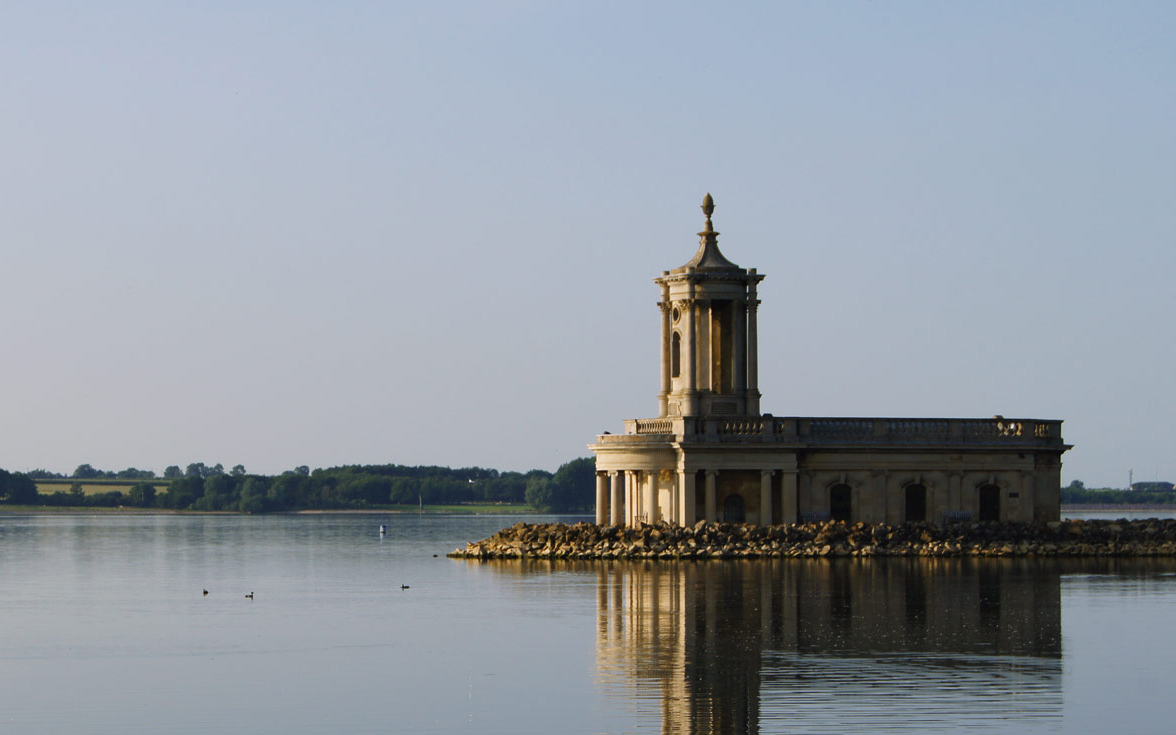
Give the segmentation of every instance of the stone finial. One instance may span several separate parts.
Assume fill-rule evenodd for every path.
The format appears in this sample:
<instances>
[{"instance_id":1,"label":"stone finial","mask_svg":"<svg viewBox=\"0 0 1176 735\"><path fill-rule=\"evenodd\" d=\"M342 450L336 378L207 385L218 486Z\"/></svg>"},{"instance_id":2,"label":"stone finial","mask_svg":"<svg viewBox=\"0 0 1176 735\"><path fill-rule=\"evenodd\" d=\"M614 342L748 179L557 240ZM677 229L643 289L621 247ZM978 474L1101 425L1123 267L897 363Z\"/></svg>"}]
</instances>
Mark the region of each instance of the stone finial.
<instances>
[{"instance_id":1,"label":"stone finial","mask_svg":"<svg viewBox=\"0 0 1176 735\"><path fill-rule=\"evenodd\" d=\"M713 232L713 225L711 219L715 206L711 194L707 193L704 198L703 203L701 207L706 217L704 232Z\"/></svg>"}]
</instances>

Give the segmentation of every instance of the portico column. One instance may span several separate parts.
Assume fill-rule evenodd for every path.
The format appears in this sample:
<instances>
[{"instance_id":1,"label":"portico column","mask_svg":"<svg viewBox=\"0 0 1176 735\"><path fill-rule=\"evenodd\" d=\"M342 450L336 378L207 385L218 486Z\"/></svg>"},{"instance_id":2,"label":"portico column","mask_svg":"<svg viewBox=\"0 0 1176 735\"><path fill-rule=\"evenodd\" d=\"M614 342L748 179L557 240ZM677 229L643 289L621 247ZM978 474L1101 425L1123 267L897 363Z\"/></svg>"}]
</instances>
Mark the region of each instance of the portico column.
<instances>
[{"instance_id":1,"label":"portico column","mask_svg":"<svg viewBox=\"0 0 1176 735\"><path fill-rule=\"evenodd\" d=\"M761 470L760 515L760 525L771 525L772 521L772 495L771 488L774 471L770 470Z\"/></svg>"},{"instance_id":2,"label":"portico column","mask_svg":"<svg viewBox=\"0 0 1176 735\"><path fill-rule=\"evenodd\" d=\"M607 524L608 519L608 490L606 480L606 476L602 473L598 472L596 476L596 524L601 525Z\"/></svg>"},{"instance_id":3,"label":"portico column","mask_svg":"<svg viewBox=\"0 0 1176 735\"><path fill-rule=\"evenodd\" d=\"M798 493L797 470L784 470L782 480L782 521L787 524L796 523L798 517L797 513L798 505Z\"/></svg>"},{"instance_id":4,"label":"portico column","mask_svg":"<svg viewBox=\"0 0 1176 735\"><path fill-rule=\"evenodd\" d=\"M621 525L624 521L622 495L623 488L622 477L618 471L609 471L608 474L611 495L610 512L610 517L609 522L613 525Z\"/></svg>"},{"instance_id":5,"label":"portico column","mask_svg":"<svg viewBox=\"0 0 1176 735\"><path fill-rule=\"evenodd\" d=\"M625 470L626 520L626 525L635 526L641 513L639 490L637 483L636 473L631 470Z\"/></svg>"},{"instance_id":6,"label":"portico column","mask_svg":"<svg viewBox=\"0 0 1176 735\"><path fill-rule=\"evenodd\" d=\"M679 470L677 474L678 478L678 486L681 497L679 503L679 522L684 526L691 526L698 520L695 516L696 498L696 472Z\"/></svg>"},{"instance_id":7,"label":"portico column","mask_svg":"<svg viewBox=\"0 0 1176 735\"><path fill-rule=\"evenodd\" d=\"M639 471L640 485L644 492L644 500L643 505L647 523L652 524L657 522L659 517L657 482L657 474L651 472Z\"/></svg>"},{"instance_id":8,"label":"portico column","mask_svg":"<svg viewBox=\"0 0 1176 735\"><path fill-rule=\"evenodd\" d=\"M716 477L718 472L714 470L707 470L705 474L705 508L706 520L712 522L717 521L716 504Z\"/></svg>"}]
</instances>

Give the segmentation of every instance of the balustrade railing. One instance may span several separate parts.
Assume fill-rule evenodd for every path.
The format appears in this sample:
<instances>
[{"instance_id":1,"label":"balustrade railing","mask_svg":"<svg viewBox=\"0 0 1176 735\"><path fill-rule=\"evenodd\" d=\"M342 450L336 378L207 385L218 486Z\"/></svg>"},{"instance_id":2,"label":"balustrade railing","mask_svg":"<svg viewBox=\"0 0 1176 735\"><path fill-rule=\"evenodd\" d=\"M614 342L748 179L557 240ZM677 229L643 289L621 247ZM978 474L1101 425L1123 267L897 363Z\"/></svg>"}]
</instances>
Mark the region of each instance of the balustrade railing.
<instances>
[{"instance_id":1,"label":"balustrade railing","mask_svg":"<svg viewBox=\"0 0 1176 735\"><path fill-rule=\"evenodd\" d=\"M638 419L636 423L636 434L670 434L674 433L672 419Z\"/></svg>"},{"instance_id":2,"label":"balustrade railing","mask_svg":"<svg viewBox=\"0 0 1176 735\"><path fill-rule=\"evenodd\" d=\"M600 436L599 443L648 442L659 436L682 434L689 441L706 441L708 437L721 442L762 442L809 445L866 444L916 445L921 444L948 445L985 445L1002 444L1026 446L1061 445L1061 422L997 417L985 419L857 418L825 417L764 417L714 418L690 417L626 420L626 434Z\"/></svg>"}]
</instances>

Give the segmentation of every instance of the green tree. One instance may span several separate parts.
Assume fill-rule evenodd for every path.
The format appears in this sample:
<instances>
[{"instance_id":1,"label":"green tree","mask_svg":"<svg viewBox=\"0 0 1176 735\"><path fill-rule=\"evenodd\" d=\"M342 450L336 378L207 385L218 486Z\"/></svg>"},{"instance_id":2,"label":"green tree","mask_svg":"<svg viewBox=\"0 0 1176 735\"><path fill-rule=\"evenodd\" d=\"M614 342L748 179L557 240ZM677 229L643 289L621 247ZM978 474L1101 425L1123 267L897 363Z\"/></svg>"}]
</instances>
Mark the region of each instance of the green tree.
<instances>
[{"instance_id":1,"label":"green tree","mask_svg":"<svg viewBox=\"0 0 1176 735\"><path fill-rule=\"evenodd\" d=\"M240 496L238 507L239 511L252 514L265 512L269 508L270 502L267 495L269 487L265 479L258 477L247 477L241 485Z\"/></svg>"},{"instance_id":2,"label":"green tree","mask_svg":"<svg viewBox=\"0 0 1176 735\"><path fill-rule=\"evenodd\" d=\"M83 463L76 468L72 476L73 478L82 479L91 479L101 477L103 473L87 463Z\"/></svg>"},{"instance_id":3,"label":"green tree","mask_svg":"<svg viewBox=\"0 0 1176 735\"><path fill-rule=\"evenodd\" d=\"M231 474L234 476L244 476L246 473L246 469L243 464L238 464L232 467Z\"/></svg>"},{"instance_id":4,"label":"green tree","mask_svg":"<svg viewBox=\"0 0 1176 735\"><path fill-rule=\"evenodd\" d=\"M32 505L40 503L40 499L35 482L30 478L20 473L10 473L4 470L0 470L0 499L9 504L20 505Z\"/></svg>"},{"instance_id":5,"label":"green tree","mask_svg":"<svg viewBox=\"0 0 1176 735\"><path fill-rule=\"evenodd\" d=\"M525 493L526 502L533 508L538 511L548 512L554 510L553 481L547 477L537 476L528 480Z\"/></svg>"},{"instance_id":6,"label":"green tree","mask_svg":"<svg viewBox=\"0 0 1176 735\"><path fill-rule=\"evenodd\" d=\"M172 465L165 468L163 475L164 479L178 479L184 476L184 474L180 467L176 465Z\"/></svg>"},{"instance_id":7,"label":"green tree","mask_svg":"<svg viewBox=\"0 0 1176 735\"><path fill-rule=\"evenodd\" d=\"M595 503L595 460L591 458L580 458L566 463L557 470L552 479L553 509L559 512L592 508Z\"/></svg>"},{"instance_id":8,"label":"green tree","mask_svg":"<svg viewBox=\"0 0 1176 735\"><path fill-rule=\"evenodd\" d=\"M208 469L202 461L188 464L185 471L184 476L188 478L200 478L202 479L208 477L209 473Z\"/></svg>"},{"instance_id":9,"label":"green tree","mask_svg":"<svg viewBox=\"0 0 1176 735\"><path fill-rule=\"evenodd\" d=\"M138 507L149 507L154 504L156 497L156 487L150 483L144 482L140 482L131 486L127 494L128 502L132 505Z\"/></svg>"}]
</instances>

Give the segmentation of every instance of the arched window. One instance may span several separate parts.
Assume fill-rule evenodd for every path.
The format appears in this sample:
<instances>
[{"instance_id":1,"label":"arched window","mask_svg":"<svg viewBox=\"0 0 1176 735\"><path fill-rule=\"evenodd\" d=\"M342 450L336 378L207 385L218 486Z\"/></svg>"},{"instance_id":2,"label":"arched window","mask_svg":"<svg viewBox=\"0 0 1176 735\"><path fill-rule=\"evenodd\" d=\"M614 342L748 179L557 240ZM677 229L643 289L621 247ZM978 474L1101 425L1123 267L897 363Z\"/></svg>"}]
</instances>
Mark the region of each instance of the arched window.
<instances>
[{"instance_id":1,"label":"arched window","mask_svg":"<svg viewBox=\"0 0 1176 735\"><path fill-rule=\"evenodd\" d=\"M979 521L1000 521L1000 502L1001 490L999 486L992 484L987 484L979 487Z\"/></svg>"},{"instance_id":2,"label":"arched window","mask_svg":"<svg viewBox=\"0 0 1176 735\"><path fill-rule=\"evenodd\" d=\"M831 486L829 493L829 515L831 520L850 522L852 515L852 490L850 486L843 483Z\"/></svg>"},{"instance_id":3,"label":"arched window","mask_svg":"<svg viewBox=\"0 0 1176 735\"><path fill-rule=\"evenodd\" d=\"M921 484L916 483L906 486L905 494L905 520L909 522L921 522L927 520L927 491L925 486Z\"/></svg>"},{"instance_id":4,"label":"arched window","mask_svg":"<svg viewBox=\"0 0 1176 735\"><path fill-rule=\"evenodd\" d=\"M726 497L723 504L723 521L730 523L742 523L745 519L745 500L738 494L731 494Z\"/></svg>"},{"instance_id":5,"label":"arched window","mask_svg":"<svg viewBox=\"0 0 1176 735\"><path fill-rule=\"evenodd\" d=\"M681 355L681 337L679 332L675 331L672 335L671 354L671 373L674 378L680 377Z\"/></svg>"}]
</instances>

